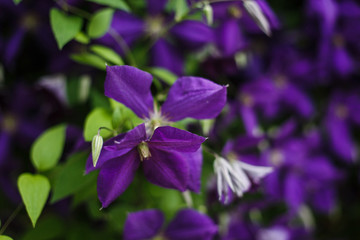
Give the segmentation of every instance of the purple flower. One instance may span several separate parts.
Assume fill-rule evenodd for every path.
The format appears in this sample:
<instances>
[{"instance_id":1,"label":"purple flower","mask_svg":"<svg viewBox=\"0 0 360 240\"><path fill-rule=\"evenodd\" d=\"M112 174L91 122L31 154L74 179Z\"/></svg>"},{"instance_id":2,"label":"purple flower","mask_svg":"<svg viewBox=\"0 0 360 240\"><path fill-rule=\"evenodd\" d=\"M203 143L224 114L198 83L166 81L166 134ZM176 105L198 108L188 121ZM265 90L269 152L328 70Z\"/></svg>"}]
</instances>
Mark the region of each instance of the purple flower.
<instances>
[{"instance_id":1,"label":"purple flower","mask_svg":"<svg viewBox=\"0 0 360 240\"><path fill-rule=\"evenodd\" d=\"M178 121L188 117L192 118L201 119L215 118L220 113L226 102L226 86L221 86L203 78L195 77L181 77L174 83L170 89L166 100L159 111L154 107L154 103L150 88L152 81L152 76L148 73L131 66L107 66L107 74L105 82L105 95L117 101L122 103L131 109L135 114L141 118L146 119L147 127L154 129L159 126L164 125L169 122Z\"/></svg>"},{"instance_id":2,"label":"purple flower","mask_svg":"<svg viewBox=\"0 0 360 240\"><path fill-rule=\"evenodd\" d=\"M181 240L185 239L190 240L211 240L217 232L217 227L209 217L194 210L190 209L184 209L179 212L163 231L161 231L164 221L164 217L161 211L152 209L130 213L126 220L124 228L124 240L139 240L152 239L156 237L163 237L170 240Z\"/></svg>"},{"instance_id":3,"label":"purple flower","mask_svg":"<svg viewBox=\"0 0 360 240\"><path fill-rule=\"evenodd\" d=\"M100 168L97 187L98 191L98 195L103 207L106 207L120 195L123 193L132 181L138 168L142 163L145 177L152 183L167 188L171 188L184 191L188 188L196 187L198 183L192 181L193 172L198 170L190 166L192 159L185 153L193 153L197 154L201 144L206 139L189 132L168 126L157 127L151 137L147 137L145 124L141 124L125 134L120 135L107 141L98 161L96 168ZM87 172L94 169L91 164L92 160L89 159L87 165Z\"/></svg>"}]
</instances>

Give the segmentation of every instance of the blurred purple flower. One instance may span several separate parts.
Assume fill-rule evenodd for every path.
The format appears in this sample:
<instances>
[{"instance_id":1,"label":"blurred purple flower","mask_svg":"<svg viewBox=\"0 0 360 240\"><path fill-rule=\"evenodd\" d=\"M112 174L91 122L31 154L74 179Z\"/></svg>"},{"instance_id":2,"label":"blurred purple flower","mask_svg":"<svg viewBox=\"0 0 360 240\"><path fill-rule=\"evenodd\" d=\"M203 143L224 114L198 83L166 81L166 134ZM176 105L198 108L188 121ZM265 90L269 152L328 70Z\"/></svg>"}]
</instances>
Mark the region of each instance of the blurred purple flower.
<instances>
[{"instance_id":1,"label":"blurred purple flower","mask_svg":"<svg viewBox=\"0 0 360 240\"><path fill-rule=\"evenodd\" d=\"M217 227L209 217L194 210L190 209L184 209L178 212L174 219L170 222L166 228L162 231L161 230L164 223L164 217L161 211L152 209L130 213L127 217L124 228L124 240L139 240L152 239L158 236L166 239L177 240L187 239L188 240L211 240L217 232Z\"/></svg>"}]
</instances>

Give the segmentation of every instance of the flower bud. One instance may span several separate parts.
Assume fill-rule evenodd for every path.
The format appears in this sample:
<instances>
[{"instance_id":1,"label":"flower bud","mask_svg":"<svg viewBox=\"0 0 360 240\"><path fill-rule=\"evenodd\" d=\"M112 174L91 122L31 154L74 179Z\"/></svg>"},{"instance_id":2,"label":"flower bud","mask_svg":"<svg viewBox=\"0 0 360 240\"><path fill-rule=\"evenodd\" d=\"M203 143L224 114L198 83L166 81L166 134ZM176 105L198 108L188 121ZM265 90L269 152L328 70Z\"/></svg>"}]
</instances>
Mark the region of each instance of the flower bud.
<instances>
[{"instance_id":1,"label":"flower bud","mask_svg":"<svg viewBox=\"0 0 360 240\"><path fill-rule=\"evenodd\" d=\"M92 140L92 152L93 166L96 167L97 162L99 158L103 145L103 138L99 135L101 134L98 134L94 136Z\"/></svg>"}]
</instances>

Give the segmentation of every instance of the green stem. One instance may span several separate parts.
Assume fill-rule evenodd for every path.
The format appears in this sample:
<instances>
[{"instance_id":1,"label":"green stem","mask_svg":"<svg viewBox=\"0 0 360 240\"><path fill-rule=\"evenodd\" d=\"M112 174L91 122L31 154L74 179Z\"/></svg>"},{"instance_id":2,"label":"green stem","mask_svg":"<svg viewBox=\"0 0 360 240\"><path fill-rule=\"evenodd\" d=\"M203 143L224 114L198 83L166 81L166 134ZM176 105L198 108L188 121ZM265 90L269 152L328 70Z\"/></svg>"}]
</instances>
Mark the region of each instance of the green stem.
<instances>
[{"instance_id":1,"label":"green stem","mask_svg":"<svg viewBox=\"0 0 360 240\"><path fill-rule=\"evenodd\" d=\"M124 52L127 59L130 64L135 67L137 66L135 59L129 47L122 37L113 29L110 26L109 33L116 42Z\"/></svg>"},{"instance_id":2,"label":"green stem","mask_svg":"<svg viewBox=\"0 0 360 240\"><path fill-rule=\"evenodd\" d=\"M9 217L5 223L0 230L0 235L2 235L10 224L15 218L22 208L23 206L23 204L19 204L17 208L14 211Z\"/></svg>"}]
</instances>

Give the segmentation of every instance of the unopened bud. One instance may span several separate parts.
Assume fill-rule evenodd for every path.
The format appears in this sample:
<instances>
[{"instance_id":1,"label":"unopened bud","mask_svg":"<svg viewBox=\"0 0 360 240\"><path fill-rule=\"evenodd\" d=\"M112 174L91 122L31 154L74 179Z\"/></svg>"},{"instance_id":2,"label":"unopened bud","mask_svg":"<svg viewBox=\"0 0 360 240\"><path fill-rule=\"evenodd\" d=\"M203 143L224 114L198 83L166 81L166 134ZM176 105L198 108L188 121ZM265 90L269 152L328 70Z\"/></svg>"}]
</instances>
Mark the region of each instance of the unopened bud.
<instances>
[{"instance_id":1,"label":"unopened bud","mask_svg":"<svg viewBox=\"0 0 360 240\"><path fill-rule=\"evenodd\" d=\"M207 22L208 25L212 25L213 23L213 10L211 6L207 1L204 5L203 10L204 11Z\"/></svg>"},{"instance_id":2,"label":"unopened bud","mask_svg":"<svg viewBox=\"0 0 360 240\"><path fill-rule=\"evenodd\" d=\"M95 168L98 161L103 145L103 138L99 135L101 134L98 134L94 136L92 140L92 153L93 165Z\"/></svg>"}]
</instances>

